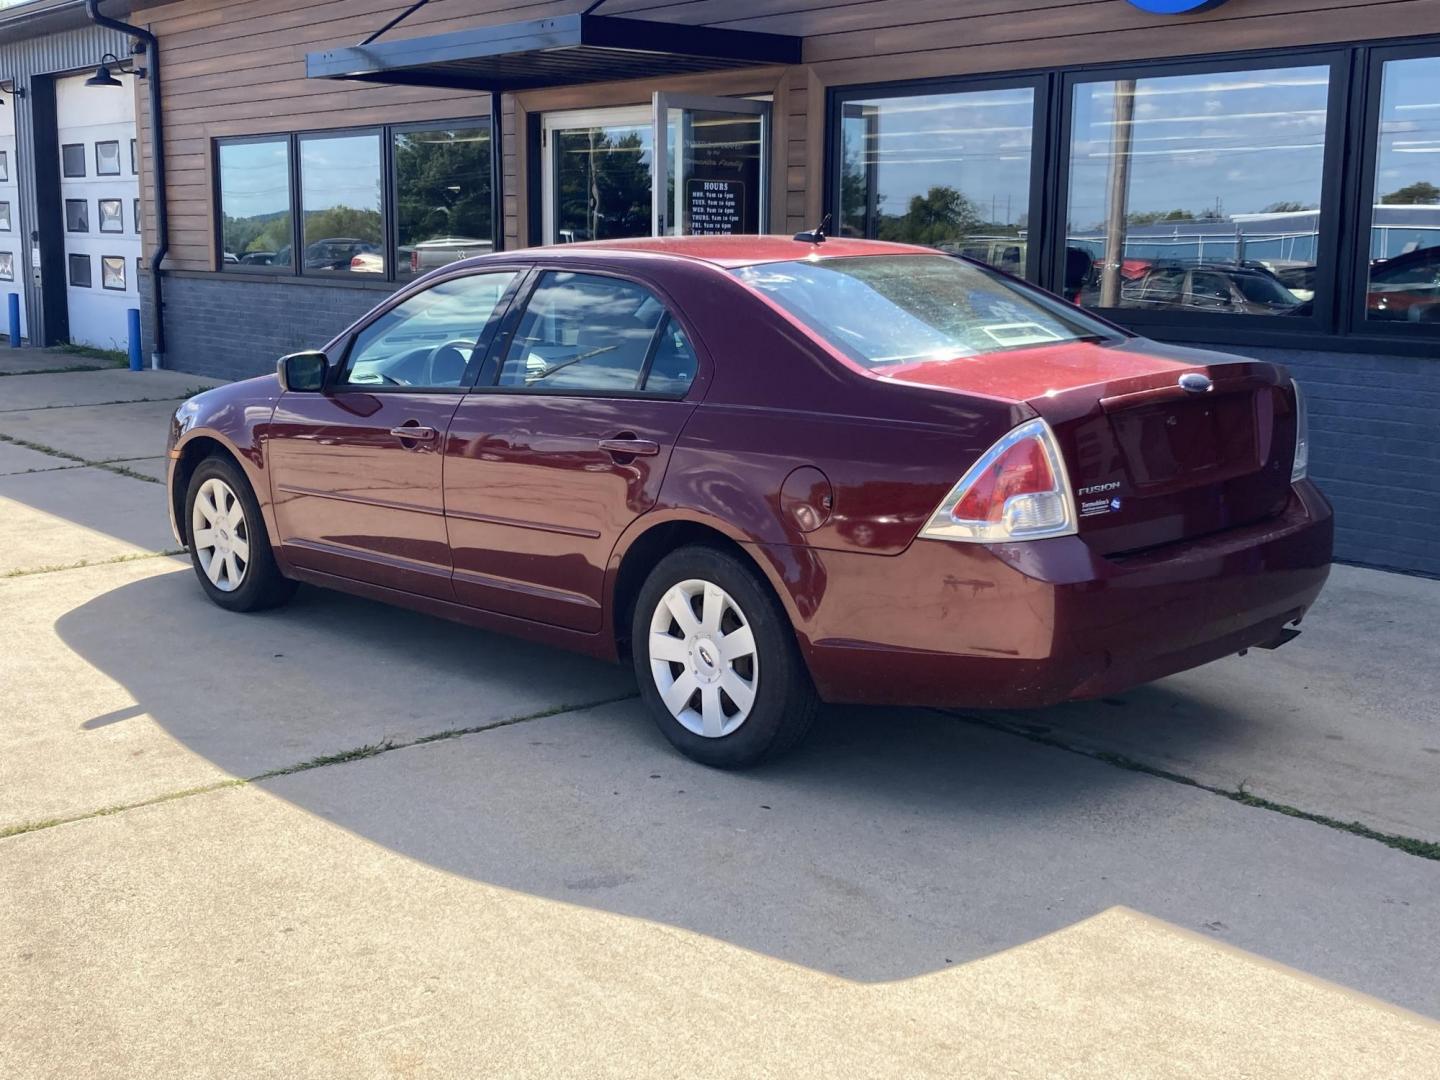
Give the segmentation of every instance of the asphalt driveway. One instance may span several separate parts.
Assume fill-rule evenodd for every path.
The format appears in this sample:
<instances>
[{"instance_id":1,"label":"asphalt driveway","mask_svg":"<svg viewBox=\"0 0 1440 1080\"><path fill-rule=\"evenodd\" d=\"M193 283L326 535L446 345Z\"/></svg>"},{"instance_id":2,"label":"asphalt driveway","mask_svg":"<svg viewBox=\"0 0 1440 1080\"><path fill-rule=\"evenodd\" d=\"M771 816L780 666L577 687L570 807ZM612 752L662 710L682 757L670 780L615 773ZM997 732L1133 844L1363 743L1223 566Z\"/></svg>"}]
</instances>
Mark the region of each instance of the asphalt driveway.
<instances>
[{"instance_id":1,"label":"asphalt driveway","mask_svg":"<svg viewBox=\"0 0 1440 1080\"><path fill-rule=\"evenodd\" d=\"M798 1075L1440 1076L1440 857L1439 583L1340 566L1298 640L1276 653L1253 652L1104 701L1023 714L829 709L800 753L752 774L716 774L676 756L643 715L625 670L308 587L283 611L234 617L208 605L169 536L156 472L167 414L195 377L106 371L9 376L28 357L0 356L0 1076Z\"/></svg>"}]
</instances>

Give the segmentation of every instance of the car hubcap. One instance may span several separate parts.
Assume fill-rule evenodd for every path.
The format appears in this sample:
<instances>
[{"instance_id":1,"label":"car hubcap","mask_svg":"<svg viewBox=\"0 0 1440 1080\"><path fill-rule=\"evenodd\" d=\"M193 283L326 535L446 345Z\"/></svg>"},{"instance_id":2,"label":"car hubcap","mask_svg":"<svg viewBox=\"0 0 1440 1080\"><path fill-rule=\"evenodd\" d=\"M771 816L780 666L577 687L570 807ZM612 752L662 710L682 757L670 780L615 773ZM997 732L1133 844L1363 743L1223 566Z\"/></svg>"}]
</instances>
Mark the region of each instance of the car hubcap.
<instances>
[{"instance_id":1,"label":"car hubcap","mask_svg":"<svg viewBox=\"0 0 1440 1080\"><path fill-rule=\"evenodd\" d=\"M249 561L249 544L248 529L240 500L225 482L216 477L204 482L197 493L192 509L191 542L202 570L217 589L226 592L234 591L243 582Z\"/></svg>"},{"instance_id":2,"label":"car hubcap","mask_svg":"<svg viewBox=\"0 0 1440 1080\"><path fill-rule=\"evenodd\" d=\"M670 713L688 730L703 737L716 738L731 734L745 722L754 703L758 684L758 657L751 626L735 599L714 583L691 579L677 583L664 594L652 615L648 653L657 690Z\"/></svg>"}]
</instances>

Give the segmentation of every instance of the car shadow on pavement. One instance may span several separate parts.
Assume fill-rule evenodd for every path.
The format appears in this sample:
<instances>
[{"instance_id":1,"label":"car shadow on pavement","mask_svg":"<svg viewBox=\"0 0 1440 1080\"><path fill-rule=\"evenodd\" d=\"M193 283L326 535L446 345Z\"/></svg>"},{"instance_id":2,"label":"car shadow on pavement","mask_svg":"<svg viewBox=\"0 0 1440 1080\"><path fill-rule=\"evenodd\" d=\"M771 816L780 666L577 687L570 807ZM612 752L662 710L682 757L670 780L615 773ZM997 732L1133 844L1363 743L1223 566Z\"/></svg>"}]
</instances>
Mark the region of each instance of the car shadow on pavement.
<instances>
[{"instance_id":1,"label":"car shadow on pavement","mask_svg":"<svg viewBox=\"0 0 1440 1080\"><path fill-rule=\"evenodd\" d=\"M1417 861L1360 840L931 711L827 708L801 750L767 767L737 774L706 769L676 755L641 710L628 671L333 593L303 588L289 609L258 616L227 616L207 604L187 571L150 577L112 590L63 615L57 628L68 646L117 682L177 741L235 775L244 777L355 748L523 715L530 721L266 780L263 788L299 808L421 863L494 886L677 926L804 966L865 982L910 977L1014 947L1120 904L1383 997L1425 1009L1420 950L1397 966L1393 942L1412 932L1423 900ZM1192 740L1232 738L1242 722L1157 686L1127 696L1129 708L1190 715ZM1355 874L1355 855L1399 861L1384 884ZM1058 728L1064 709L1033 713L1037 726ZM1382 896L1403 896L1405 906L1381 907ZM1344 936L1343 950L1316 945Z\"/></svg>"}]
</instances>

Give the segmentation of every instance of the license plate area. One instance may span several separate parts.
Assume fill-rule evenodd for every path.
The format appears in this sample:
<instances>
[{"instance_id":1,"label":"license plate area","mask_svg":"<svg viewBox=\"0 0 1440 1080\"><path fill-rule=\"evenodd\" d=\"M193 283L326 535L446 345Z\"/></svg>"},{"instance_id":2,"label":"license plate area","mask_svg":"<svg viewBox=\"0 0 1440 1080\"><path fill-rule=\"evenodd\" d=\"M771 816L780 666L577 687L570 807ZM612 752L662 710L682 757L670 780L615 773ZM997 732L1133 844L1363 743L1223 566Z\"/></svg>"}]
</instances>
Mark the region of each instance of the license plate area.
<instances>
[{"instance_id":1,"label":"license plate area","mask_svg":"<svg viewBox=\"0 0 1440 1080\"><path fill-rule=\"evenodd\" d=\"M1255 394L1250 393L1212 394L1202 399L1173 401L1141 406L1110 414L1110 423L1136 494L1156 494L1168 489L1215 483L1229 477L1261 468L1259 449Z\"/></svg>"}]
</instances>

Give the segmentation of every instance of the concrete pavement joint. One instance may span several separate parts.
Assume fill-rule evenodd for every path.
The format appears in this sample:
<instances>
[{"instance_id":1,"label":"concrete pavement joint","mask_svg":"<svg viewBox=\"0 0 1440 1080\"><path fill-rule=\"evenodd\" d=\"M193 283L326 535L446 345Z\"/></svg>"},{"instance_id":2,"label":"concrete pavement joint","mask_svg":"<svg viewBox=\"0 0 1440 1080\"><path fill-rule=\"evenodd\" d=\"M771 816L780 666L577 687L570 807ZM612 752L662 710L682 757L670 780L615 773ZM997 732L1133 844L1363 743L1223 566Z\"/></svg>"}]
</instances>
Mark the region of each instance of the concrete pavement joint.
<instances>
[{"instance_id":1,"label":"concrete pavement joint","mask_svg":"<svg viewBox=\"0 0 1440 1080\"><path fill-rule=\"evenodd\" d=\"M87 402L72 404L57 404L30 406L12 409L0 409L0 415L12 412L29 412L81 408L88 408L145 403L185 400L206 389L202 388L189 388L189 392L183 392L178 395L169 395L158 397L149 397L98 402Z\"/></svg>"},{"instance_id":2,"label":"concrete pavement joint","mask_svg":"<svg viewBox=\"0 0 1440 1080\"><path fill-rule=\"evenodd\" d=\"M163 794L130 803L117 804L81 814L43 819L0 827L0 840L69 824L226 789L238 787L321 768L365 759L393 751L477 733L481 733L571 712L579 712L637 698L638 694L628 694L575 705L562 705L528 714L464 728L450 729L402 741L386 739L374 744L367 744L334 754L320 756L289 766L266 771L249 778L235 778Z\"/></svg>"},{"instance_id":3,"label":"concrete pavement joint","mask_svg":"<svg viewBox=\"0 0 1440 1080\"><path fill-rule=\"evenodd\" d=\"M15 569L0 575L0 580L9 579L90 567L109 565L184 554L187 548L175 548L154 552L141 552L125 554L102 560L85 560L68 564L60 564L29 568Z\"/></svg>"},{"instance_id":4,"label":"concrete pavement joint","mask_svg":"<svg viewBox=\"0 0 1440 1080\"><path fill-rule=\"evenodd\" d=\"M163 481L127 468L122 462L137 460L148 460L144 458L120 458L101 461L92 461L71 453L42 444L0 433L0 441L90 467L99 468L126 477L151 483L163 484ZM27 470L26 473L56 471L69 466L57 466L53 469L45 470ZM108 404L129 404L134 402L116 402Z\"/></svg>"},{"instance_id":5,"label":"concrete pavement joint","mask_svg":"<svg viewBox=\"0 0 1440 1080\"><path fill-rule=\"evenodd\" d=\"M1122 754L1074 745L1049 735L1002 720L945 710L944 714L962 721L1017 736L1042 745L1093 759L1120 768L1198 789L1243 805L1278 813L1378 842L1392 848L1417 857L1440 861L1440 843L1375 830L1357 821L1347 822L1250 794L1242 786L1233 790L1213 785L1139 761Z\"/></svg>"}]
</instances>

